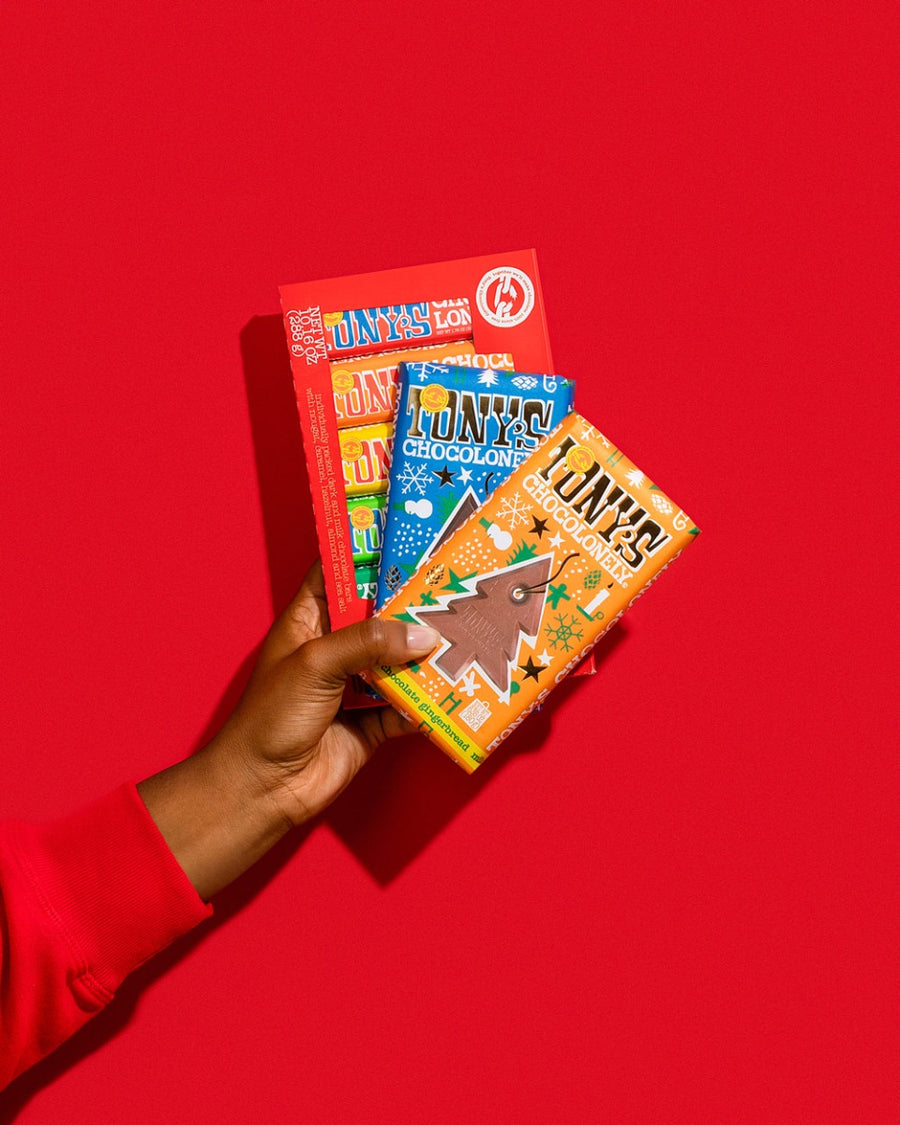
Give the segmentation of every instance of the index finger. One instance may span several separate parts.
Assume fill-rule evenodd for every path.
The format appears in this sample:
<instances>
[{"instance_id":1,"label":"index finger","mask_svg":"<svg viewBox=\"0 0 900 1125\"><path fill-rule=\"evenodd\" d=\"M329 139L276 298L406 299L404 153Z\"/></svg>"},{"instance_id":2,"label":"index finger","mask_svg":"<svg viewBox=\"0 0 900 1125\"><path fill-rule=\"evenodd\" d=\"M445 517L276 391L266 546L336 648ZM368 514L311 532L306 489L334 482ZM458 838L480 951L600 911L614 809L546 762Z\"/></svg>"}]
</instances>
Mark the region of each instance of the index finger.
<instances>
[{"instance_id":1,"label":"index finger","mask_svg":"<svg viewBox=\"0 0 900 1125\"><path fill-rule=\"evenodd\" d=\"M260 653L259 666L274 664L294 652L307 641L330 632L329 620L321 559L317 559L311 566L294 598L276 619L268 633Z\"/></svg>"}]
</instances>

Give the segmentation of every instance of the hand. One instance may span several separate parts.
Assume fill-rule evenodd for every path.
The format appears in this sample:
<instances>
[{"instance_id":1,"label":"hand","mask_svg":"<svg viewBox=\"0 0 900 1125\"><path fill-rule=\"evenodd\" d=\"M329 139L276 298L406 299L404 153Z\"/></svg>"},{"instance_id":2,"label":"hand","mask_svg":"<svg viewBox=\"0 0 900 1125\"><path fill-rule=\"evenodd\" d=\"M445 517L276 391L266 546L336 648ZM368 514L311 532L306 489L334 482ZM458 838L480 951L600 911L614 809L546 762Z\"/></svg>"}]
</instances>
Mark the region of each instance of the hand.
<instances>
[{"instance_id":1,"label":"hand","mask_svg":"<svg viewBox=\"0 0 900 1125\"><path fill-rule=\"evenodd\" d=\"M330 633L321 564L314 564L295 599L274 623L264 642L255 670L235 711L211 743L190 758L140 783L141 797L177 860L201 896L208 899L258 859L291 827L304 822L327 806L347 785L383 740L409 732L409 725L389 706L348 712L339 710L347 676L378 664L397 664L423 657L437 645L440 636L428 627L373 619Z\"/></svg>"},{"instance_id":2,"label":"hand","mask_svg":"<svg viewBox=\"0 0 900 1125\"><path fill-rule=\"evenodd\" d=\"M428 654L440 640L438 633L424 626L373 619L330 633L321 563L315 563L296 597L273 625L263 645L254 673L236 710L218 737L240 751L262 790L270 793L291 825L301 824L325 807L344 789L381 742L412 730L393 708L382 706L345 711L339 710L347 676L379 664L399 664Z\"/></svg>"}]
</instances>

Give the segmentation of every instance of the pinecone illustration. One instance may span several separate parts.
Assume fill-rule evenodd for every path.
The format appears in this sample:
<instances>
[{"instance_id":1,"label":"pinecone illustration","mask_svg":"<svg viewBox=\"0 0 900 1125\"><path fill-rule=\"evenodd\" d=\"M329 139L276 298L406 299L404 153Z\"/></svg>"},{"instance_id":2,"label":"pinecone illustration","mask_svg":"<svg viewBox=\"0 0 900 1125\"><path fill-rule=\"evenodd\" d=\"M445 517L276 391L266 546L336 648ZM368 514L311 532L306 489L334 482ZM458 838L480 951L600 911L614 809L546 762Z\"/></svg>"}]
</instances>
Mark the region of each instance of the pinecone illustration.
<instances>
[{"instance_id":1,"label":"pinecone illustration","mask_svg":"<svg viewBox=\"0 0 900 1125\"><path fill-rule=\"evenodd\" d=\"M597 587L605 577L605 573L602 569L598 569L589 573L584 580L584 585L585 589L593 589Z\"/></svg>"},{"instance_id":2,"label":"pinecone illustration","mask_svg":"<svg viewBox=\"0 0 900 1125\"><path fill-rule=\"evenodd\" d=\"M444 564L436 564L427 571L425 575L425 582L429 585L435 585L443 580L445 569Z\"/></svg>"},{"instance_id":3,"label":"pinecone illustration","mask_svg":"<svg viewBox=\"0 0 900 1125\"><path fill-rule=\"evenodd\" d=\"M387 571L385 577L385 581L388 588L393 591L397 589L401 583L402 579L401 572L397 565L391 565Z\"/></svg>"}]
</instances>

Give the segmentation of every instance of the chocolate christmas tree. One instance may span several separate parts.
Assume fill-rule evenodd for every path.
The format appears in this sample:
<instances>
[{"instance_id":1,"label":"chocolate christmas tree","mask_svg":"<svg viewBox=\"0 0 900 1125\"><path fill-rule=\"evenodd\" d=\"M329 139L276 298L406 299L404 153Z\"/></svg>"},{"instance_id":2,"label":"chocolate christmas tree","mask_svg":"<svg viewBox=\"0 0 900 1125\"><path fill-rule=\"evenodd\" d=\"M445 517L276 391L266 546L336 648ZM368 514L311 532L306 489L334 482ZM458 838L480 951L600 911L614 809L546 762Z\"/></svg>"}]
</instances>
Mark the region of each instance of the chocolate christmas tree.
<instances>
[{"instance_id":1,"label":"chocolate christmas tree","mask_svg":"<svg viewBox=\"0 0 900 1125\"><path fill-rule=\"evenodd\" d=\"M516 663L520 642L523 636L534 638L538 632L544 604L544 586L550 573L550 555L484 576L474 582L474 592L462 594L435 608L419 608L414 612L420 621L436 629L448 644L434 659L434 663L454 684L475 662L500 693L506 693L510 685L510 667Z\"/></svg>"}]
</instances>

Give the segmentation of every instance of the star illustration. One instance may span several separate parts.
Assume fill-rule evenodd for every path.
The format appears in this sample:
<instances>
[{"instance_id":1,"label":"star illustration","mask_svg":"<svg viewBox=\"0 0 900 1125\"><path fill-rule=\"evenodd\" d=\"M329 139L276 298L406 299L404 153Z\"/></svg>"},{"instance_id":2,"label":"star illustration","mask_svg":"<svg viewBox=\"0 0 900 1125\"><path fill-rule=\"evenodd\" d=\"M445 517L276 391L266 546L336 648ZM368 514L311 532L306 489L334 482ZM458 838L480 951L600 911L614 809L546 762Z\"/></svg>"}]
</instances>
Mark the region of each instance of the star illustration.
<instances>
[{"instance_id":1,"label":"star illustration","mask_svg":"<svg viewBox=\"0 0 900 1125\"><path fill-rule=\"evenodd\" d=\"M546 665L549 665L551 658L549 654L545 648L539 655L538 658L541 661Z\"/></svg>"},{"instance_id":2,"label":"star illustration","mask_svg":"<svg viewBox=\"0 0 900 1125\"><path fill-rule=\"evenodd\" d=\"M541 540L543 534L547 529L547 520L542 520L532 515L532 521L533 525L528 533L535 535Z\"/></svg>"},{"instance_id":3,"label":"star illustration","mask_svg":"<svg viewBox=\"0 0 900 1125\"><path fill-rule=\"evenodd\" d=\"M562 543L562 539L558 532L549 540L549 544L553 547L558 549Z\"/></svg>"},{"instance_id":4,"label":"star illustration","mask_svg":"<svg viewBox=\"0 0 900 1125\"><path fill-rule=\"evenodd\" d=\"M538 682L538 677L540 672L546 670L546 665L535 665L530 655L525 665L518 666L525 674L525 679L531 678Z\"/></svg>"},{"instance_id":5,"label":"star illustration","mask_svg":"<svg viewBox=\"0 0 900 1125\"><path fill-rule=\"evenodd\" d=\"M439 487L443 487L446 485L452 485L453 479L456 473L452 471L449 471L446 461L444 468L440 470L432 470L433 473L441 482Z\"/></svg>"},{"instance_id":6,"label":"star illustration","mask_svg":"<svg viewBox=\"0 0 900 1125\"><path fill-rule=\"evenodd\" d=\"M460 483L467 483L471 480L472 474L470 469L466 468L459 471Z\"/></svg>"}]
</instances>

